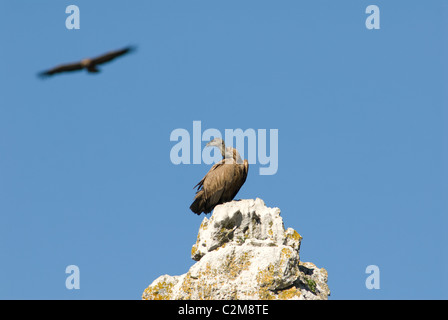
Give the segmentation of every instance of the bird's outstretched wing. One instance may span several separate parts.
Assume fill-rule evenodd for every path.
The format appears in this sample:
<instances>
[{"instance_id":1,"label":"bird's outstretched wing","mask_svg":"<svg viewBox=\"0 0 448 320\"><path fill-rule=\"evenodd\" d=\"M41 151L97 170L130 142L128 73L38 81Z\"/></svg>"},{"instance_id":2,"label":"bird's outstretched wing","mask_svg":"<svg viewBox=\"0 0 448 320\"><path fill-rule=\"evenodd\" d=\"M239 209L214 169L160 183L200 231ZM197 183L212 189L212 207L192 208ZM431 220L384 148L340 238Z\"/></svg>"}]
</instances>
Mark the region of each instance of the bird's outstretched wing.
<instances>
[{"instance_id":1,"label":"bird's outstretched wing","mask_svg":"<svg viewBox=\"0 0 448 320\"><path fill-rule=\"evenodd\" d=\"M110 61L118 57L128 53L135 50L135 47L130 46L119 50L111 51L100 56L96 57L92 59L92 64L96 65L105 63Z\"/></svg>"},{"instance_id":2,"label":"bird's outstretched wing","mask_svg":"<svg viewBox=\"0 0 448 320\"><path fill-rule=\"evenodd\" d=\"M75 71L83 69L83 66L80 61L75 63L72 63L60 65L46 71L44 71L38 74L41 77L46 77L51 76L58 73Z\"/></svg>"}]
</instances>

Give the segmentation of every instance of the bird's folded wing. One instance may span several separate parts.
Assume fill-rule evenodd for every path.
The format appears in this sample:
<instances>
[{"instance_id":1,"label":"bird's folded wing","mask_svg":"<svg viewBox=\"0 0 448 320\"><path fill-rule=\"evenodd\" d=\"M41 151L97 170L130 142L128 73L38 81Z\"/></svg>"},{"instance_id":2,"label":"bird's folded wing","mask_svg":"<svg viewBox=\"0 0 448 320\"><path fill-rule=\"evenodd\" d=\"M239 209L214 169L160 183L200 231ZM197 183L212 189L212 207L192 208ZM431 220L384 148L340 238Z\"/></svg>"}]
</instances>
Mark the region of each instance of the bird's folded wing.
<instances>
[{"instance_id":1,"label":"bird's folded wing","mask_svg":"<svg viewBox=\"0 0 448 320\"><path fill-rule=\"evenodd\" d=\"M214 170L210 170L207 174L204 180L203 187L207 196L207 201L210 203L217 203L220 199L223 193L231 186L235 172L235 167L231 164L224 164L223 161L215 165Z\"/></svg>"}]
</instances>

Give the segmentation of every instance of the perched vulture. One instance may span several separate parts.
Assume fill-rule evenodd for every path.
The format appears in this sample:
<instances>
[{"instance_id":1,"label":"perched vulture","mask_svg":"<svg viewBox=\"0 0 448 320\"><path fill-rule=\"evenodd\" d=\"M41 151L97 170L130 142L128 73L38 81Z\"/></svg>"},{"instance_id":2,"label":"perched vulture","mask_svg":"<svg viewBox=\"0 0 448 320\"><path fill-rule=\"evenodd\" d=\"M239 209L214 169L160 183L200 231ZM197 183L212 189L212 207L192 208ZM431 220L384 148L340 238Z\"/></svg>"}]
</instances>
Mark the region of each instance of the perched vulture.
<instances>
[{"instance_id":1,"label":"perched vulture","mask_svg":"<svg viewBox=\"0 0 448 320\"><path fill-rule=\"evenodd\" d=\"M190 207L191 211L199 215L203 212L206 214L211 212L215 206L232 200L236 195L244 183L247 177L249 167L247 159L243 162L237 150L230 147L226 148L223 139L216 138L205 145L209 147L213 146L219 148L223 158L220 162L216 163L198 184L193 188L197 188L195 199Z\"/></svg>"},{"instance_id":2,"label":"perched vulture","mask_svg":"<svg viewBox=\"0 0 448 320\"><path fill-rule=\"evenodd\" d=\"M39 76L44 77L52 76L52 75L65 72L70 72L85 69L90 73L97 73L101 71L96 67L99 65L110 61L118 57L128 53L134 50L134 47L127 47L122 49L109 52L97 57L93 58L87 58L77 62L59 65L49 70L39 73Z\"/></svg>"}]
</instances>

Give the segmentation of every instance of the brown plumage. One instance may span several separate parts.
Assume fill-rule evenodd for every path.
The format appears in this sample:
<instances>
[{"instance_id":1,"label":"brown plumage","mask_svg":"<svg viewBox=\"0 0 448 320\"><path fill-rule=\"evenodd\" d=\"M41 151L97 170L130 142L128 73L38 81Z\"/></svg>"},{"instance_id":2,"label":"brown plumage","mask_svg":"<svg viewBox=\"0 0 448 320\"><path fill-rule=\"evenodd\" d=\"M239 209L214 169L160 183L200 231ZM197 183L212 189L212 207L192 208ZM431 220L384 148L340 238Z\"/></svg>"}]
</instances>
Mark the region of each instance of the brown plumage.
<instances>
[{"instance_id":1,"label":"brown plumage","mask_svg":"<svg viewBox=\"0 0 448 320\"><path fill-rule=\"evenodd\" d=\"M60 65L46 71L39 73L39 76L44 77L52 76L52 75L65 72L80 71L78 70L86 69L90 73L97 73L101 71L96 67L99 65L110 61L118 57L128 53L134 50L134 47L127 47L122 49L109 52L97 57L93 58L87 58L82 60L78 62L65 64Z\"/></svg>"},{"instance_id":2,"label":"brown plumage","mask_svg":"<svg viewBox=\"0 0 448 320\"><path fill-rule=\"evenodd\" d=\"M203 212L207 214L211 212L216 205L224 203L233 200L236 195L246 180L249 167L247 159L243 162L237 150L231 147L226 148L224 143L221 138L216 138L207 144L207 146L215 146L219 148L223 157L221 161L212 166L210 170L198 184L193 188L197 188L195 199L190 208L193 212L199 215Z\"/></svg>"}]
</instances>

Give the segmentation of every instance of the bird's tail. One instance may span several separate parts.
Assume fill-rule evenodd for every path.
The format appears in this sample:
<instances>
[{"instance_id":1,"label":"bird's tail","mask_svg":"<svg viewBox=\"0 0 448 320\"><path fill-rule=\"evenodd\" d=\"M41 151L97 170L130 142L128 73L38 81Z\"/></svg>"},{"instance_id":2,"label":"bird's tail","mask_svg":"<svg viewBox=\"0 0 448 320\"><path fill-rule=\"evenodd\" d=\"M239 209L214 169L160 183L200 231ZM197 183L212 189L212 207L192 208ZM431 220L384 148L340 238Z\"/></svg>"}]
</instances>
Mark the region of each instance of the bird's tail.
<instances>
[{"instance_id":1,"label":"bird's tail","mask_svg":"<svg viewBox=\"0 0 448 320\"><path fill-rule=\"evenodd\" d=\"M203 205L201 199L197 199L191 204L190 209L191 211L196 214L199 215L202 213L203 209Z\"/></svg>"},{"instance_id":2,"label":"bird's tail","mask_svg":"<svg viewBox=\"0 0 448 320\"><path fill-rule=\"evenodd\" d=\"M99 73L100 71L94 64L93 66L89 66L87 69L88 73Z\"/></svg>"},{"instance_id":3,"label":"bird's tail","mask_svg":"<svg viewBox=\"0 0 448 320\"><path fill-rule=\"evenodd\" d=\"M194 202L191 204L190 209L192 212L198 215L199 215L203 212L205 212L205 205L204 192L201 190L196 194Z\"/></svg>"}]
</instances>

